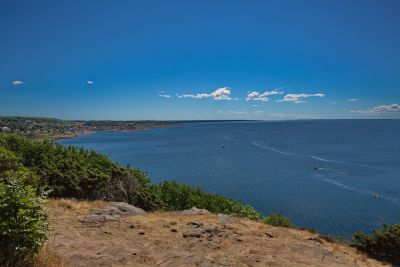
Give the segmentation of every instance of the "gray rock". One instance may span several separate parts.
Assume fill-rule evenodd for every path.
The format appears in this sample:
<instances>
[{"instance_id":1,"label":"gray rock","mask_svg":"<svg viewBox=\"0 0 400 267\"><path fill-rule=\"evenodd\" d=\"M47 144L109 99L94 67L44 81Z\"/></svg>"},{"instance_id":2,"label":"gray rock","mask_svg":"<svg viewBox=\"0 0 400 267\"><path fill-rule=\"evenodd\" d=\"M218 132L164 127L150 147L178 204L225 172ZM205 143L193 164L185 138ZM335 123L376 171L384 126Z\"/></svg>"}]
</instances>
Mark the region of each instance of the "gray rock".
<instances>
[{"instance_id":1,"label":"gray rock","mask_svg":"<svg viewBox=\"0 0 400 267\"><path fill-rule=\"evenodd\" d=\"M323 241L320 239L316 237L309 237L311 238L307 238L307 240L315 242L319 244L323 244Z\"/></svg>"},{"instance_id":2,"label":"gray rock","mask_svg":"<svg viewBox=\"0 0 400 267\"><path fill-rule=\"evenodd\" d=\"M222 231L216 226L212 226L212 227L203 228L202 232L205 233L209 234L211 236L216 235Z\"/></svg>"},{"instance_id":3,"label":"gray rock","mask_svg":"<svg viewBox=\"0 0 400 267\"><path fill-rule=\"evenodd\" d=\"M193 221L186 224L189 225L193 225L197 227L199 227L203 226L203 222L197 221Z\"/></svg>"},{"instance_id":4,"label":"gray rock","mask_svg":"<svg viewBox=\"0 0 400 267\"><path fill-rule=\"evenodd\" d=\"M193 209L185 210L181 212L182 214L193 215L198 214L196 215L210 214L210 212L208 210L204 209L199 209L195 207L191 208Z\"/></svg>"},{"instance_id":5,"label":"gray rock","mask_svg":"<svg viewBox=\"0 0 400 267\"><path fill-rule=\"evenodd\" d=\"M209 227L198 226L197 228L193 229L194 228L188 229L183 233L183 237L185 238L192 237L199 238L205 236L211 237L221 232L221 231L217 226L213 226Z\"/></svg>"},{"instance_id":6,"label":"gray rock","mask_svg":"<svg viewBox=\"0 0 400 267\"><path fill-rule=\"evenodd\" d=\"M224 224L231 223L235 222L234 221L234 220L231 216L224 214L220 213L217 215L220 222Z\"/></svg>"},{"instance_id":7,"label":"gray rock","mask_svg":"<svg viewBox=\"0 0 400 267\"><path fill-rule=\"evenodd\" d=\"M111 205L101 210L95 211L93 214L89 215L80 221L87 223L96 223L108 221L114 221L126 216L141 215L146 214L146 212L145 211L141 209L123 202L112 202Z\"/></svg>"},{"instance_id":8,"label":"gray rock","mask_svg":"<svg viewBox=\"0 0 400 267\"><path fill-rule=\"evenodd\" d=\"M137 207L136 207L124 202L112 202L111 205L119 210L120 213L121 211L123 215L143 215L147 213L142 209Z\"/></svg>"}]
</instances>

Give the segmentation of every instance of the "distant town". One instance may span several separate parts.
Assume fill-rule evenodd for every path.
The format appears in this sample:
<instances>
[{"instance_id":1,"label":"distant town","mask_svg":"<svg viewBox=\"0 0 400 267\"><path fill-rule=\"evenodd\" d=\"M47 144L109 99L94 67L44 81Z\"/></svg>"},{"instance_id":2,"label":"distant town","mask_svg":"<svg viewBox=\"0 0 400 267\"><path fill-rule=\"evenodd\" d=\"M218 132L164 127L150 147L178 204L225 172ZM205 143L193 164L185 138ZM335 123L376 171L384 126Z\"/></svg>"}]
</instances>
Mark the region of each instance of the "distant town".
<instances>
[{"instance_id":1,"label":"distant town","mask_svg":"<svg viewBox=\"0 0 400 267\"><path fill-rule=\"evenodd\" d=\"M50 118L32 117L16 117L0 117L0 132L9 133L14 133L22 135L32 139L43 139L54 140L62 138L69 138L98 131L124 131L143 130L149 128L168 126L177 124L179 122L157 121L152 121L148 120L144 121L73 121Z\"/></svg>"}]
</instances>

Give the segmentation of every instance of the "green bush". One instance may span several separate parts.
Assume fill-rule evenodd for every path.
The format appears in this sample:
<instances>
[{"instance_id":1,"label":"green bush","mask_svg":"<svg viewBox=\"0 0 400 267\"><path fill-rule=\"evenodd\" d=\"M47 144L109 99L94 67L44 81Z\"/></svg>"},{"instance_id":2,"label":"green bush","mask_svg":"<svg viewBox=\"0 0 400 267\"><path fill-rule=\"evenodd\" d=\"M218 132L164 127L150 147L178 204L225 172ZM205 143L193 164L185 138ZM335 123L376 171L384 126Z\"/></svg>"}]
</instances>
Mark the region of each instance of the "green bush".
<instances>
[{"instance_id":1,"label":"green bush","mask_svg":"<svg viewBox=\"0 0 400 267\"><path fill-rule=\"evenodd\" d=\"M383 227L377 230L373 231L371 235L367 235L361 232L353 234L351 245L361 251L366 252L369 256L373 258L391 263L396 266L400 266L400 224L396 224L392 225L383 225Z\"/></svg>"},{"instance_id":2,"label":"green bush","mask_svg":"<svg viewBox=\"0 0 400 267\"><path fill-rule=\"evenodd\" d=\"M278 213L279 214L272 214L267 216L263 218L263 222L270 225L279 227L283 227L288 228L293 227L293 225L291 221L289 219Z\"/></svg>"},{"instance_id":3,"label":"green bush","mask_svg":"<svg viewBox=\"0 0 400 267\"><path fill-rule=\"evenodd\" d=\"M28 169L37 175L40 179L37 184L49 191L49 197L59 197L83 199L100 199L112 201L122 201L150 210L158 209L161 205L153 194L148 185L150 180L140 171L129 167L123 167L113 162L107 157L98 153L80 148L74 147L68 147L52 142L35 142L14 134L0 134L0 167L0 176L7 170L22 166Z\"/></svg>"},{"instance_id":4,"label":"green bush","mask_svg":"<svg viewBox=\"0 0 400 267\"><path fill-rule=\"evenodd\" d=\"M241 203L226 197L219 195L208 193L199 188L181 184L174 181L165 181L158 185L152 185L152 189L165 206L166 210L181 210L188 209L195 207L209 210L210 212L217 213L231 214L246 217L253 219L261 219L262 215L250 206L241 204Z\"/></svg>"},{"instance_id":5,"label":"green bush","mask_svg":"<svg viewBox=\"0 0 400 267\"><path fill-rule=\"evenodd\" d=\"M42 206L44 199L44 194L37 190L31 185L25 185L23 181L30 173L16 172L10 172L8 177L4 178L0 181L0 266L28 266L33 255L39 250L46 240L48 227Z\"/></svg>"},{"instance_id":6,"label":"green bush","mask_svg":"<svg viewBox=\"0 0 400 267\"><path fill-rule=\"evenodd\" d=\"M22 166L19 161L19 160L13 152L9 151L3 147L0 146L0 173L5 172L3 171L13 170L17 169Z\"/></svg>"}]
</instances>

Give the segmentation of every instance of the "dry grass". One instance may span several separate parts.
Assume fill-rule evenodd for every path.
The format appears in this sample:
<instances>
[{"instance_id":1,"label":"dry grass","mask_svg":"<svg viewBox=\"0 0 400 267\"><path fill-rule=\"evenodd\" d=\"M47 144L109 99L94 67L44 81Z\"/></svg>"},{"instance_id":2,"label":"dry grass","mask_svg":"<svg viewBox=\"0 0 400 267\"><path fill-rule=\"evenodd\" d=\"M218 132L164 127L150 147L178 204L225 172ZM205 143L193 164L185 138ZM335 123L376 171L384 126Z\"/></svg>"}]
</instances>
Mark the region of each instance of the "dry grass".
<instances>
[{"instance_id":1,"label":"dry grass","mask_svg":"<svg viewBox=\"0 0 400 267\"><path fill-rule=\"evenodd\" d=\"M155 212L136 216L124 217L116 221L108 221L99 224L82 223L81 219L97 210L105 208L109 203L101 201L79 201L71 199L50 200L47 207L51 229L50 243L39 255L35 266L53 267L58 266L67 266L62 257L72 265L81 267L92 266L133 266L137 267L158 266L259 266L355 266L359 267L368 266L384 266L378 262L367 258L364 254L360 254L354 249L347 246L328 237L323 238L316 233L294 229L275 227L244 218L234 218L228 223L222 223L216 214L196 215L185 215L179 212ZM220 231L211 237L205 234L198 238L185 238L183 234L187 232L195 232L199 229L191 225L193 221L204 223L204 227L209 228L217 227ZM321 242L314 242L314 238L321 238Z\"/></svg>"},{"instance_id":2,"label":"dry grass","mask_svg":"<svg viewBox=\"0 0 400 267\"><path fill-rule=\"evenodd\" d=\"M99 209L105 208L107 206L107 202L101 201L79 201L75 199L52 199L47 203L47 207L51 209L57 209L61 208L65 211L66 210L70 210L77 213L82 214L86 213L88 210Z\"/></svg>"},{"instance_id":3,"label":"dry grass","mask_svg":"<svg viewBox=\"0 0 400 267\"><path fill-rule=\"evenodd\" d=\"M51 244L46 244L36 256L35 256L33 264L34 267L67 267L69 266L66 262L56 251L53 245Z\"/></svg>"}]
</instances>

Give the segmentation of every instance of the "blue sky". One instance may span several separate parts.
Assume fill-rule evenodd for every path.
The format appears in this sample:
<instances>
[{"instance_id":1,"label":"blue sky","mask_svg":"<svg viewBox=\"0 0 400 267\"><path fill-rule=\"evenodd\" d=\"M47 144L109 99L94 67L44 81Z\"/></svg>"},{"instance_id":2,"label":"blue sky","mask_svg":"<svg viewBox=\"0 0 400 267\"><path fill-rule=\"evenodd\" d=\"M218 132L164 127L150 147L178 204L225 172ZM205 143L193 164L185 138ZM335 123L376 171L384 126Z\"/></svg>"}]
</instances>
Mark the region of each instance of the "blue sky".
<instances>
[{"instance_id":1,"label":"blue sky","mask_svg":"<svg viewBox=\"0 0 400 267\"><path fill-rule=\"evenodd\" d=\"M400 0L367 1L221 1L100 1L33 1L3 0L0 5L0 115L48 116L69 119L303 119L314 118L400 118Z\"/></svg>"}]
</instances>

